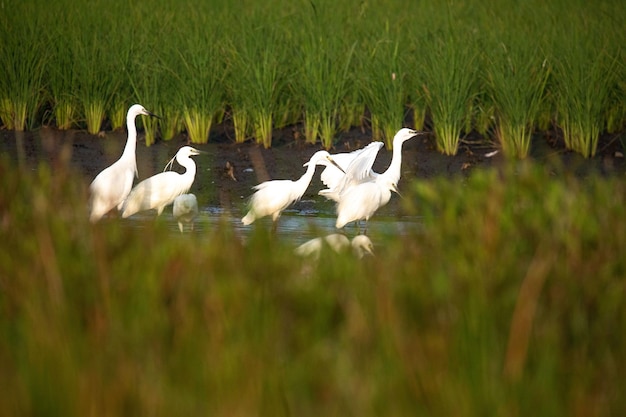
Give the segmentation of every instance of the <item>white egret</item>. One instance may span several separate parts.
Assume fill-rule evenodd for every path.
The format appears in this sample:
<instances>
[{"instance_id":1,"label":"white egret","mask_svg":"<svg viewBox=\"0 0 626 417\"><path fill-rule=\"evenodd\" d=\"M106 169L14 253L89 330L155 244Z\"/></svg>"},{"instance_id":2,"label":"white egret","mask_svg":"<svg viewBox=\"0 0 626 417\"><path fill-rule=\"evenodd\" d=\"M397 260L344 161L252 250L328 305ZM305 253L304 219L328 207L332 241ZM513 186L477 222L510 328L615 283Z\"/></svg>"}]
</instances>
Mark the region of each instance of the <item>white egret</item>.
<instances>
[{"instance_id":1,"label":"white egret","mask_svg":"<svg viewBox=\"0 0 626 417\"><path fill-rule=\"evenodd\" d=\"M120 211L125 199L131 190L134 178L137 176L136 153L136 146L137 132L135 122L136 115L146 115L159 118L155 115L137 103L129 108L127 115L127 125L128 135L125 147L121 156L116 162L99 173L92 182L90 186L91 199L90 206L91 206L90 217L91 222L96 222L115 207Z\"/></svg>"},{"instance_id":2,"label":"white egret","mask_svg":"<svg viewBox=\"0 0 626 417\"><path fill-rule=\"evenodd\" d=\"M339 171L328 168L329 172L324 171L322 181L328 188L319 192L319 194L327 198L338 202L341 192L352 186L375 180L378 175L383 175L373 171L372 167L379 151L383 147L383 142L372 142L367 146L359 150L344 155L343 162L349 161L349 166L342 166L348 175L342 175ZM392 183L397 184L401 176L402 146L404 142L421 133L408 128L402 128L394 135L392 160L388 168L384 173L390 179Z\"/></svg>"},{"instance_id":3,"label":"white egret","mask_svg":"<svg viewBox=\"0 0 626 417\"><path fill-rule=\"evenodd\" d=\"M370 239L364 235L357 235L350 241L345 235L336 233L321 237L317 237L306 242L297 247L294 252L300 256L310 258L316 261L318 260L323 249L327 247L337 253L344 253L351 245L353 254L359 259L363 258L366 254L373 255L373 245Z\"/></svg>"},{"instance_id":4,"label":"white egret","mask_svg":"<svg viewBox=\"0 0 626 417\"><path fill-rule=\"evenodd\" d=\"M179 195L187 193L194 181L196 172L196 166L194 161L189 157L202 153L190 146L184 146L178 150L174 158L169 161L165 169L167 169L175 160L187 170L182 174L172 171L165 171L148 178L142 181L133 188L123 205L122 217L126 218L138 212L153 209L157 210L159 216L165 207L173 202Z\"/></svg>"},{"instance_id":5,"label":"white egret","mask_svg":"<svg viewBox=\"0 0 626 417\"><path fill-rule=\"evenodd\" d=\"M392 161L387 170L381 174L375 173L372 169L376 154L375 147L370 151L359 154L348 167L344 176L336 187L324 194L337 201L337 216L336 227L340 228L353 221L359 221L363 219L367 222L372 215L381 207L387 204L391 197L391 191L398 192L397 185L401 175L402 145L405 141L417 135L419 132L404 127L398 131L394 137L394 145Z\"/></svg>"},{"instance_id":6,"label":"white egret","mask_svg":"<svg viewBox=\"0 0 626 417\"><path fill-rule=\"evenodd\" d=\"M189 223L192 232L194 228L194 221L198 215L198 204L196 196L193 194L189 193L187 194L182 194L175 198L173 204L173 215L177 222L181 233L184 231L184 223Z\"/></svg>"},{"instance_id":7,"label":"white egret","mask_svg":"<svg viewBox=\"0 0 626 417\"><path fill-rule=\"evenodd\" d=\"M310 183L315 171L316 165L324 163L322 161L337 165L327 151L317 151L304 166L307 166L307 170L298 181L286 180L273 180L264 182L252 188L257 191L250 197L250 208L248 212L242 219L243 225L248 225L252 223L257 219L271 215L273 222L273 227L276 227L276 223L282 212L292 204L300 200Z\"/></svg>"}]
</instances>

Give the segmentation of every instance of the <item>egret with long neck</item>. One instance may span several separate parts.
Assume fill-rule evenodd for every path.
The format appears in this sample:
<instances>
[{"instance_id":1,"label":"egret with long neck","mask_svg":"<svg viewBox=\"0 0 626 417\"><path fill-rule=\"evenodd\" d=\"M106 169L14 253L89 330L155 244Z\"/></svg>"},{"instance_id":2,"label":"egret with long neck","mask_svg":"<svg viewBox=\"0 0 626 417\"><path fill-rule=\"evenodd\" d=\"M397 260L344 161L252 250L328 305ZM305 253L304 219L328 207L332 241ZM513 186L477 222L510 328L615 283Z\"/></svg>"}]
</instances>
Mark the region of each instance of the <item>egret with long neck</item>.
<instances>
[{"instance_id":1,"label":"egret with long neck","mask_svg":"<svg viewBox=\"0 0 626 417\"><path fill-rule=\"evenodd\" d=\"M90 186L91 199L90 222L96 222L112 209L116 207L120 210L125 199L131 190L134 179L137 175L136 152L137 128L136 130L135 120L138 115L146 115L154 117L158 117L139 104L135 104L129 108L127 115L127 125L128 137L121 157L114 163L99 173L92 182Z\"/></svg>"},{"instance_id":2,"label":"egret with long neck","mask_svg":"<svg viewBox=\"0 0 626 417\"><path fill-rule=\"evenodd\" d=\"M339 202L341 193L345 193L350 188L363 183L374 181L379 176L384 174L387 178L383 181L397 184L401 176L402 148L403 143L421 133L408 128L402 128L395 135L393 141L393 148L392 159L390 164L386 171L381 174L373 171L372 167L379 151L383 144L382 142L373 142L364 148L348 154L342 154L344 165L347 161L348 165L344 167L345 171L345 175L334 168L329 166L324 171L322 180L328 188L320 191L319 194L324 196L329 199Z\"/></svg>"},{"instance_id":3,"label":"egret with long neck","mask_svg":"<svg viewBox=\"0 0 626 417\"><path fill-rule=\"evenodd\" d=\"M252 188L257 191L251 196L249 204L250 208L248 212L242 219L243 225L248 225L252 223L257 219L267 216L272 216L273 224L274 229L282 212L288 207L299 200L305 192L311 181L315 171L316 165L321 165L324 161L336 165L335 162L327 151L318 151L312 156L308 162L303 165L308 167L306 171L297 181L287 180L278 180L266 181Z\"/></svg>"},{"instance_id":4,"label":"egret with long neck","mask_svg":"<svg viewBox=\"0 0 626 417\"><path fill-rule=\"evenodd\" d=\"M142 181L133 188L123 205L122 217L126 218L138 212L153 209L157 209L157 215L161 214L166 206L172 203L179 195L187 193L191 187L195 179L196 171L196 165L191 156L200 154L201 152L189 146L185 146L180 148L174 158L167 163L165 170L173 163L174 159L186 169L183 175L173 171L165 171L148 178Z\"/></svg>"}]
</instances>

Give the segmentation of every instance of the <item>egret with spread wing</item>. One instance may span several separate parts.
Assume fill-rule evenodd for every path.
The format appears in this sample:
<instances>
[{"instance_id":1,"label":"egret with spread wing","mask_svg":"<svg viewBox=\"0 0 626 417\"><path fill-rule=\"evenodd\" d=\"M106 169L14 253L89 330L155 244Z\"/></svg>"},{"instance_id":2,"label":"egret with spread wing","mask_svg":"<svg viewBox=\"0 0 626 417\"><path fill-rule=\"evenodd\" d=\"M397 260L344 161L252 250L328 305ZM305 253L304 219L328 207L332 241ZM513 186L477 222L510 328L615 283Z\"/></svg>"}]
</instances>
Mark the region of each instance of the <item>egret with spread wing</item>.
<instances>
[{"instance_id":1,"label":"egret with spread wing","mask_svg":"<svg viewBox=\"0 0 626 417\"><path fill-rule=\"evenodd\" d=\"M405 141L417 135L417 131L405 128L398 131L394 137L394 145L392 161L387 170L381 174L376 173L371 169L377 153L375 148L367 152L364 152L351 162L347 169L345 175L333 190L328 191L324 194L337 201L337 216L336 227L340 228L353 221L359 221L363 219L367 222L372 215L381 207L387 204L391 197L391 191L398 192L397 185L401 175L402 145Z\"/></svg>"},{"instance_id":2,"label":"egret with spread wing","mask_svg":"<svg viewBox=\"0 0 626 417\"><path fill-rule=\"evenodd\" d=\"M343 162L349 161L349 166L342 166L346 172L350 171L350 175L343 175L335 169L326 168L322 174L327 174L321 180L328 188L320 191L319 194L327 198L338 202L341 192L352 186L355 186L361 183L372 181L380 174L373 171L372 167L379 151L383 147L383 142L372 142L367 146L359 150L344 155ZM388 168L385 173L395 185L399 180L401 175L402 147L403 143L419 134L417 131L406 128L401 128L395 135L393 141L393 149L392 160Z\"/></svg>"}]
</instances>

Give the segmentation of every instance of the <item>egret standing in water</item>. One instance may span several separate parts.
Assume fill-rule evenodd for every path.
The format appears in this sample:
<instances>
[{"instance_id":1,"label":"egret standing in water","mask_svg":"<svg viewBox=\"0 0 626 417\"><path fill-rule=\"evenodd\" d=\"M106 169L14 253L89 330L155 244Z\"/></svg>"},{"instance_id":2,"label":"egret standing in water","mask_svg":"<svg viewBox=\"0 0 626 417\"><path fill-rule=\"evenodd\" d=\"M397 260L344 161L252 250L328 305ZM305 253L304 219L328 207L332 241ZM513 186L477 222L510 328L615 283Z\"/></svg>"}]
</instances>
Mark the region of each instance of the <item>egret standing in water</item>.
<instances>
[{"instance_id":1,"label":"egret standing in water","mask_svg":"<svg viewBox=\"0 0 626 417\"><path fill-rule=\"evenodd\" d=\"M187 193L194 181L196 172L196 164L190 157L202 153L190 146L184 146L178 150L174 158L169 161L164 170L173 164L174 159L187 170L182 174L172 171L166 171L155 175L144 180L134 187L123 204L122 217L126 218L138 212L153 209L157 210L159 216L165 207L173 202L179 195Z\"/></svg>"},{"instance_id":2,"label":"egret standing in water","mask_svg":"<svg viewBox=\"0 0 626 417\"><path fill-rule=\"evenodd\" d=\"M299 180L295 181L289 180L278 180L266 181L252 188L257 191L250 197L250 208L248 212L242 219L243 225L248 225L252 223L257 219L267 216L272 216L273 224L273 228L276 228L276 223L283 211L292 204L300 200L308 187L311 181L315 171L316 165L324 163L322 161L337 165L330 155L327 151L317 151L308 162L302 165L307 167L306 171Z\"/></svg>"},{"instance_id":3,"label":"egret standing in water","mask_svg":"<svg viewBox=\"0 0 626 417\"><path fill-rule=\"evenodd\" d=\"M329 191L328 195L337 202L337 216L336 227L340 228L353 221L359 221L363 219L367 222L372 215L381 207L387 204L391 197L391 191L398 192L397 185L401 175L402 143L420 133L414 130L403 128L398 131L394 137L392 162L386 171L381 174L375 173L372 169L376 154L374 150L360 154L357 158L352 161L340 183L334 189Z\"/></svg>"},{"instance_id":4,"label":"egret standing in water","mask_svg":"<svg viewBox=\"0 0 626 417\"><path fill-rule=\"evenodd\" d=\"M136 153L136 146L137 132L135 122L136 115L145 115L159 118L139 104L135 104L129 108L127 115L127 125L128 135L125 147L121 156L117 161L110 166L99 173L92 182L90 186L91 199L90 206L90 218L91 222L96 222L116 206L118 210L121 210L125 199L131 190L134 178L137 176Z\"/></svg>"},{"instance_id":5,"label":"egret standing in water","mask_svg":"<svg viewBox=\"0 0 626 417\"><path fill-rule=\"evenodd\" d=\"M319 194L327 198L338 202L340 193L350 187L358 184L375 180L377 176L382 175L373 171L372 167L379 151L383 147L383 142L373 142L365 147L356 151L346 154L342 154L342 162L349 164L346 166L342 165L347 174L350 170L350 175L345 175L334 168L329 166L322 173L320 177L322 181L328 188L319 192ZM392 183L397 184L401 176L402 146L404 142L421 133L408 128L402 128L394 135L392 160L388 169L383 173L390 178Z\"/></svg>"},{"instance_id":6,"label":"egret standing in water","mask_svg":"<svg viewBox=\"0 0 626 417\"><path fill-rule=\"evenodd\" d=\"M194 228L194 221L198 214L198 204L196 196L190 193L188 194L183 194L176 197L173 203L173 215L177 222L181 233L184 231L184 223L189 223L192 232Z\"/></svg>"}]
</instances>

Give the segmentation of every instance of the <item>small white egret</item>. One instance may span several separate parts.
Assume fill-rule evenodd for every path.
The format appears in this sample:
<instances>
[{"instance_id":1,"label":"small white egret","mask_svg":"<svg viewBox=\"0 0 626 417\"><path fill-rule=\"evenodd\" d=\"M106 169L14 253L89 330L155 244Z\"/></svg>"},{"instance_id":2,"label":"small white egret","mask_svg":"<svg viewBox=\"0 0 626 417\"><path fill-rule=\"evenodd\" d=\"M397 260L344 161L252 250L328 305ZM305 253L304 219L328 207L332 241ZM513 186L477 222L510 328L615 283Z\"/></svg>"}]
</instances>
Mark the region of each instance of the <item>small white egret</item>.
<instances>
[{"instance_id":1,"label":"small white egret","mask_svg":"<svg viewBox=\"0 0 626 417\"><path fill-rule=\"evenodd\" d=\"M187 194L182 194L175 198L173 205L173 215L177 222L181 233L184 231L184 223L189 223L192 232L194 228L194 221L198 215L198 204L196 196L193 194L189 193Z\"/></svg>"},{"instance_id":2,"label":"small white egret","mask_svg":"<svg viewBox=\"0 0 626 417\"><path fill-rule=\"evenodd\" d=\"M353 221L359 221L363 219L367 222L372 215L381 207L387 204L391 197L391 191L398 192L397 185L401 175L402 143L420 133L404 127L398 131L394 137L394 146L391 164L386 171L381 174L375 173L372 169L376 154L376 149L359 154L348 167L344 176L334 189L328 191L324 194L338 202L336 227L340 228Z\"/></svg>"},{"instance_id":3,"label":"small white egret","mask_svg":"<svg viewBox=\"0 0 626 417\"><path fill-rule=\"evenodd\" d=\"M307 166L307 170L298 181L286 180L273 180L264 182L252 188L257 191L250 198L250 208L248 212L242 219L243 225L248 225L252 223L257 219L271 215L273 222L273 227L276 227L276 223L282 212L292 204L300 200L308 187L314 174L316 166L324 161L337 165L327 151L317 151L304 166Z\"/></svg>"},{"instance_id":4,"label":"small white egret","mask_svg":"<svg viewBox=\"0 0 626 417\"><path fill-rule=\"evenodd\" d=\"M128 135L125 147L121 156L116 162L99 173L92 182L90 186L91 201L90 222L96 222L115 207L120 211L124 201L131 190L134 178L137 174L136 155L136 146L137 132L135 122L136 115L146 115L159 118L155 114L151 113L138 103L129 108L127 115L127 127Z\"/></svg>"},{"instance_id":5,"label":"small white egret","mask_svg":"<svg viewBox=\"0 0 626 417\"><path fill-rule=\"evenodd\" d=\"M345 235L336 233L321 237L317 237L306 242L297 247L294 252L300 256L310 258L316 261L318 260L323 249L327 247L337 253L344 253L351 245L353 254L359 259L363 258L366 254L373 255L373 245L370 239L364 235L357 235L350 241Z\"/></svg>"},{"instance_id":6,"label":"small white egret","mask_svg":"<svg viewBox=\"0 0 626 417\"><path fill-rule=\"evenodd\" d=\"M122 217L126 218L138 212L153 209L157 210L159 216L165 207L173 202L179 195L187 193L194 181L196 172L196 163L189 157L202 153L190 146L184 146L178 150L174 158L169 161L165 168L166 169L173 163L174 159L187 170L182 174L172 171L165 171L148 178L142 181L133 188L124 203L122 213Z\"/></svg>"}]
</instances>

